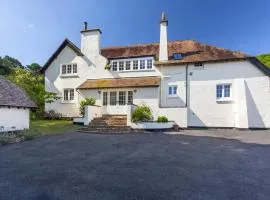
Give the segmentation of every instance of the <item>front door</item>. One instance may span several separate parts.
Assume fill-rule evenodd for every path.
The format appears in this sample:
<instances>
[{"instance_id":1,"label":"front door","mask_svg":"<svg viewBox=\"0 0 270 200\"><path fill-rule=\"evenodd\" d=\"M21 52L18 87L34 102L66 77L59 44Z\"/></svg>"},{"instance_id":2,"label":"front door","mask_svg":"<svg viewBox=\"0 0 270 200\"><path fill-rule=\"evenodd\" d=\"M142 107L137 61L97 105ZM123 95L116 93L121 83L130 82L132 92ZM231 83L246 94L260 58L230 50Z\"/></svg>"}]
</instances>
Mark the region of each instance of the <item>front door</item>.
<instances>
[{"instance_id":1,"label":"front door","mask_svg":"<svg viewBox=\"0 0 270 200\"><path fill-rule=\"evenodd\" d=\"M114 91L104 91L102 92L103 108L103 114L113 114L117 115L122 114L127 114L127 104L133 102L133 91L121 90L116 90Z\"/></svg>"}]
</instances>

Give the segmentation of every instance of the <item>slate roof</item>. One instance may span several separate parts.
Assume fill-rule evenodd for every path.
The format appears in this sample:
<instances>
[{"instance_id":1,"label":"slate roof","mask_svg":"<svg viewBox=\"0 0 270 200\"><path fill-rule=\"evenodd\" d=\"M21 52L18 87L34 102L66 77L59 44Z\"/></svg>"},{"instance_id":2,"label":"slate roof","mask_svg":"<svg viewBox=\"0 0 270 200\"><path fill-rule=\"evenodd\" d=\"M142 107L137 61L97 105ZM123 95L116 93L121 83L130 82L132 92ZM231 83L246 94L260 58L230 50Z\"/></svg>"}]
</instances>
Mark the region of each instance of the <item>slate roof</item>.
<instances>
[{"instance_id":1,"label":"slate roof","mask_svg":"<svg viewBox=\"0 0 270 200\"><path fill-rule=\"evenodd\" d=\"M28 108L32 108L36 107L36 105L29 97L23 89L19 87L7 80L2 76L0 76L0 106L22 107Z\"/></svg>"},{"instance_id":2,"label":"slate roof","mask_svg":"<svg viewBox=\"0 0 270 200\"><path fill-rule=\"evenodd\" d=\"M86 81L77 88L78 89L91 89L110 88L115 88L140 87L158 87L160 84L160 77L150 76L152 77L148 76L147 77L143 77L125 78L103 79L90 79Z\"/></svg>"}]
</instances>

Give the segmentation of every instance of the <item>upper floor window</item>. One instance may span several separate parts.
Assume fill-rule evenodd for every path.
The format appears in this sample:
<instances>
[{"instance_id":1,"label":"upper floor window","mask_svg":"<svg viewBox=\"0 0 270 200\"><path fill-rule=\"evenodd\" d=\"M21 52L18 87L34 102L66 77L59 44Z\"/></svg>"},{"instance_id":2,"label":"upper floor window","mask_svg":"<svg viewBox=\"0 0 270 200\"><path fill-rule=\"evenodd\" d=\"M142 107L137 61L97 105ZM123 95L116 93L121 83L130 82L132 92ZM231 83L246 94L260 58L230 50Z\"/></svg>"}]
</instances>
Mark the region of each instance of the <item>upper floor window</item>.
<instances>
[{"instance_id":1,"label":"upper floor window","mask_svg":"<svg viewBox=\"0 0 270 200\"><path fill-rule=\"evenodd\" d=\"M64 75L68 75L77 74L77 64L75 63L71 64L63 64L61 68L61 74Z\"/></svg>"},{"instance_id":2,"label":"upper floor window","mask_svg":"<svg viewBox=\"0 0 270 200\"><path fill-rule=\"evenodd\" d=\"M124 69L124 63L125 62L121 61L119 63L119 71L123 71Z\"/></svg>"},{"instance_id":3,"label":"upper floor window","mask_svg":"<svg viewBox=\"0 0 270 200\"><path fill-rule=\"evenodd\" d=\"M113 62L112 65L112 69L113 71L117 71L117 62Z\"/></svg>"},{"instance_id":4,"label":"upper floor window","mask_svg":"<svg viewBox=\"0 0 270 200\"><path fill-rule=\"evenodd\" d=\"M145 69L145 60L140 60L140 69Z\"/></svg>"},{"instance_id":5,"label":"upper floor window","mask_svg":"<svg viewBox=\"0 0 270 200\"><path fill-rule=\"evenodd\" d=\"M133 70L138 70L138 60L134 60L133 63Z\"/></svg>"},{"instance_id":6,"label":"upper floor window","mask_svg":"<svg viewBox=\"0 0 270 200\"><path fill-rule=\"evenodd\" d=\"M175 86L169 86L169 95L170 97L174 97L177 96L177 86L173 85Z\"/></svg>"},{"instance_id":7,"label":"upper floor window","mask_svg":"<svg viewBox=\"0 0 270 200\"><path fill-rule=\"evenodd\" d=\"M111 63L111 71L129 71L134 70L132 71L141 70L153 70L153 58L147 57L145 59L139 58L130 58L129 60L125 59L113 60Z\"/></svg>"},{"instance_id":8,"label":"upper floor window","mask_svg":"<svg viewBox=\"0 0 270 200\"><path fill-rule=\"evenodd\" d=\"M216 98L217 100L230 99L231 97L231 84L219 84L217 85L216 86Z\"/></svg>"},{"instance_id":9,"label":"upper floor window","mask_svg":"<svg viewBox=\"0 0 270 200\"><path fill-rule=\"evenodd\" d=\"M147 62L147 69L152 69L152 59L148 59Z\"/></svg>"},{"instance_id":10,"label":"upper floor window","mask_svg":"<svg viewBox=\"0 0 270 200\"><path fill-rule=\"evenodd\" d=\"M130 61L126 61L125 65L126 69L126 70L130 70Z\"/></svg>"},{"instance_id":11,"label":"upper floor window","mask_svg":"<svg viewBox=\"0 0 270 200\"><path fill-rule=\"evenodd\" d=\"M180 53L173 53L173 58L174 60L178 60L183 59L183 55Z\"/></svg>"},{"instance_id":12,"label":"upper floor window","mask_svg":"<svg viewBox=\"0 0 270 200\"><path fill-rule=\"evenodd\" d=\"M63 96L63 100L66 101L70 101L74 100L74 89L64 89Z\"/></svg>"}]
</instances>

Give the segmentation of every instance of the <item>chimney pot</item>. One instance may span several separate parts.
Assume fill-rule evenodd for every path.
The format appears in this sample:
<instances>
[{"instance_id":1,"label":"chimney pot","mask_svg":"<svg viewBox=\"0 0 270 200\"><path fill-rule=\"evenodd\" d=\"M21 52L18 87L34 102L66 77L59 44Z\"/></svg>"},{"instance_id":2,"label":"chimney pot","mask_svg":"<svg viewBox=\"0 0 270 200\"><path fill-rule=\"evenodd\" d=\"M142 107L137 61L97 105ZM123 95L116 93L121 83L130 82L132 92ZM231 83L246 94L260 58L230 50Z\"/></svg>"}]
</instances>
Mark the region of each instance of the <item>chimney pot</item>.
<instances>
[{"instance_id":1,"label":"chimney pot","mask_svg":"<svg viewBox=\"0 0 270 200\"><path fill-rule=\"evenodd\" d=\"M88 27L87 26L88 24L85 20L84 25L84 30L87 30Z\"/></svg>"}]
</instances>

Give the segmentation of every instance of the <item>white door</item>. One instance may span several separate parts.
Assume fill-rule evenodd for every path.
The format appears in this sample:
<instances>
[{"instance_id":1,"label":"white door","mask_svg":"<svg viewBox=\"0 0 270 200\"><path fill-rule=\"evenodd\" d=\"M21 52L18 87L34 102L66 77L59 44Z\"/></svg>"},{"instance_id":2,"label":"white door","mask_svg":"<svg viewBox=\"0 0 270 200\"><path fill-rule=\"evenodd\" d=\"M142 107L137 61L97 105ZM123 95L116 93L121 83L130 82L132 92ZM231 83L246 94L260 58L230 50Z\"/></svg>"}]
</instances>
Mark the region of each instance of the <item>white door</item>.
<instances>
[{"instance_id":1,"label":"white door","mask_svg":"<svg viewBox=\"0 0 270 200\"><path fill-rule=\"evenodd\" d=\"M128 91L122 90L124 91L103 91L102 95L103 101L103 114L109 114L114 115L127 114L127 103L131 103L133 100L133 93L132 91Z\"/></svg>"}]
</instances>

